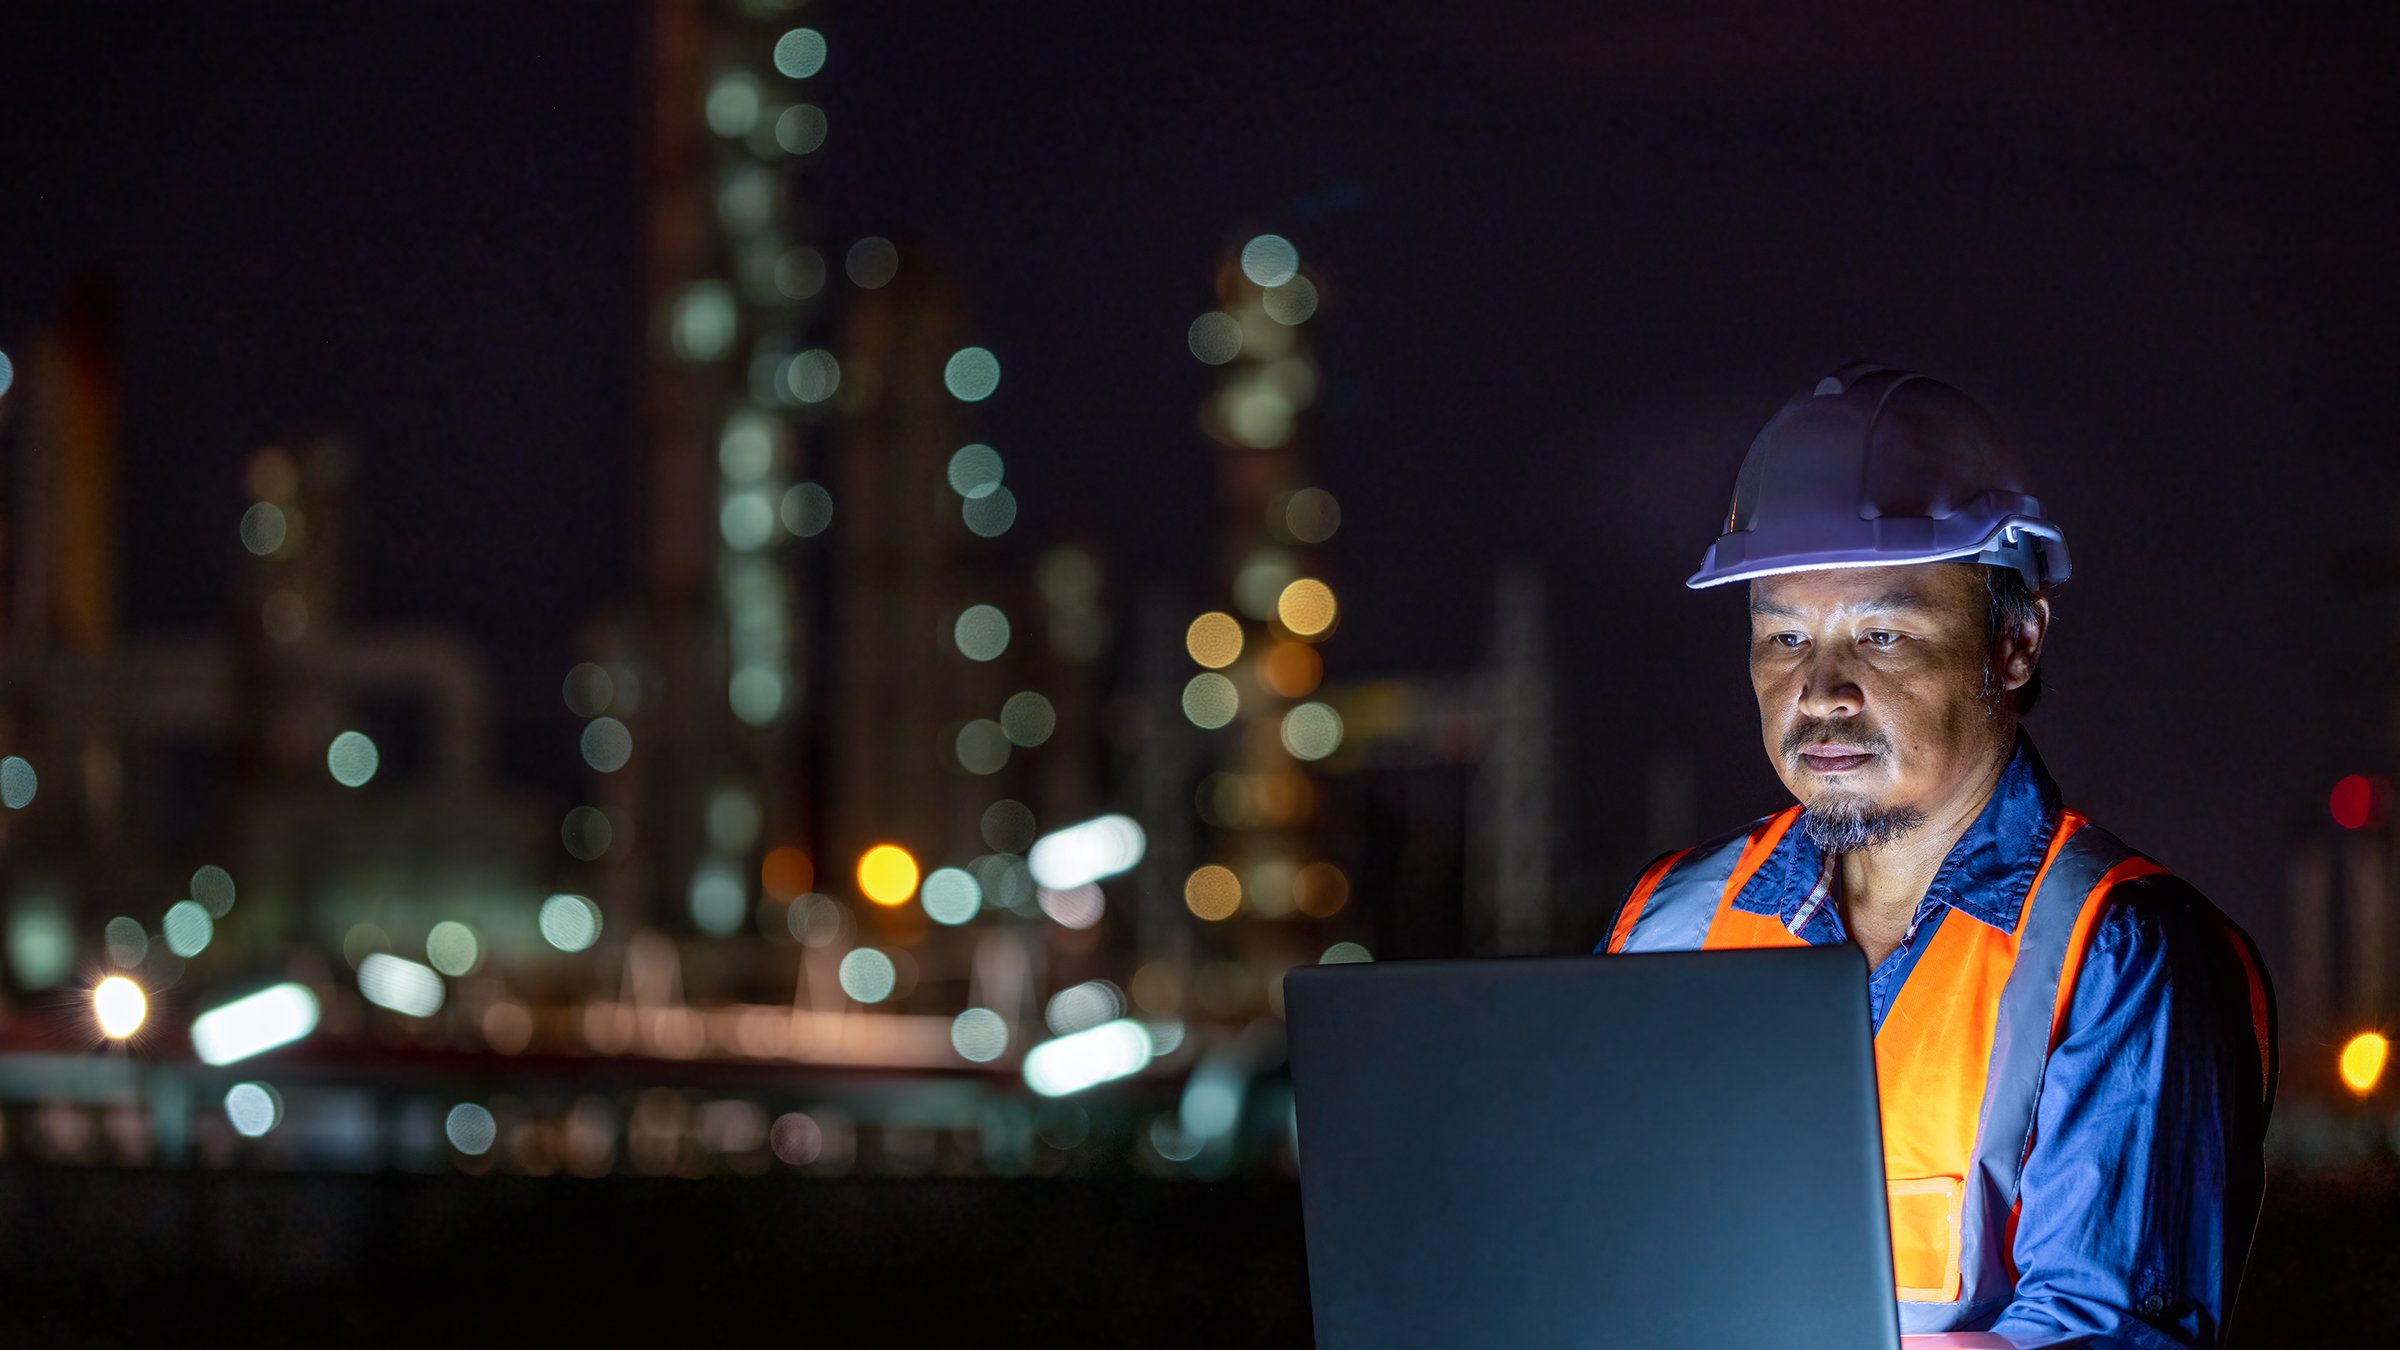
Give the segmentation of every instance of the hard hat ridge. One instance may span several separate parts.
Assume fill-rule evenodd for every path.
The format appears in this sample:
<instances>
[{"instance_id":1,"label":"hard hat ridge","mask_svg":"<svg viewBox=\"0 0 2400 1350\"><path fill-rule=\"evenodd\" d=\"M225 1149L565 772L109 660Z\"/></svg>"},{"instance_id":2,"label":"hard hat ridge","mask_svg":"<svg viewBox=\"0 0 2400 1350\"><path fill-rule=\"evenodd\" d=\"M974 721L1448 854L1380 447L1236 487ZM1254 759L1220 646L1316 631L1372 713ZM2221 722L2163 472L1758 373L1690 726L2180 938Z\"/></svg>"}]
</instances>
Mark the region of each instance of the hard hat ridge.
<instances>
[{"instance_id":1,"label":"hard hat ridge","mask_svg":"<svg viewBox=\"0 0 2400 1350\"><path fill-rule=\"evenodd\" d=\"M2070 569L2062 532L2042 515L2012 448L1987 409L1962 392L1927 375L1867 362L1852 361L1785 405L1757 436L1743 462L1721 535L1687 585L1695 589L1786 572L1954 560L2013 567L2036 592L2065 580Z\"/></svg>"}]
</instances>

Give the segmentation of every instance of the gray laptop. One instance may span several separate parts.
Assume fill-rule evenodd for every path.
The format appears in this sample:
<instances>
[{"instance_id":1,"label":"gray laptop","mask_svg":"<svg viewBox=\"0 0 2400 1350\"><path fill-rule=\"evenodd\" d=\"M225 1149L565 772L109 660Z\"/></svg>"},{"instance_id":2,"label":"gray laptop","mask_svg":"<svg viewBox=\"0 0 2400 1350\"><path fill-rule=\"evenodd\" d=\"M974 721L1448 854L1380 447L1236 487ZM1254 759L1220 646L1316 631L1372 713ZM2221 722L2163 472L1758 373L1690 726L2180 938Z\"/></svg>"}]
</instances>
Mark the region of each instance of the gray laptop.
<instances>
[{"instance_id":1,"label":"gray laptop","mask_svg":"<svg viewBox=\"0 0 2400 1350\"><path fill-rule=\"evenodd\" d=\"M1286 976L1310 1290L1319 1350L1400 1350L1404 1347L1657 1347L1661 1350L1885 1350L1899 1345L1863 954L1844 944L1780 950L1314 966Z\"/></svg>"}]
</instances>

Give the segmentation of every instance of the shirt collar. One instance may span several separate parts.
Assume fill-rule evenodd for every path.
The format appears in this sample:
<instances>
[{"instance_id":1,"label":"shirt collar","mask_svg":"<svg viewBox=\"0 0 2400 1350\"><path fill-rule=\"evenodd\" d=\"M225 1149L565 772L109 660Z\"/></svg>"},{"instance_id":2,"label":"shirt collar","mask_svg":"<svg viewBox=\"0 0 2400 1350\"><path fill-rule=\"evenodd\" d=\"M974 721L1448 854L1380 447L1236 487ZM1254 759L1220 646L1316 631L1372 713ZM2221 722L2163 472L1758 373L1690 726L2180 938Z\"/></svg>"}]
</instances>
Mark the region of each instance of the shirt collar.
<instances>
[{"instance_id":1,"label":"shirt collar","mask_svg":"<svg viewBox=\"0 0 2400 1350\"><path fill-rule=\"evenodd\" d=\"M1951 849L1928 887L1927 897L2003 931L2014 931L2026 896L2046 854L2059 817L2060 795L2027 734L2020 728L2011 756L1982 812ZM1831 864L1806 834L1804 812L1791 825L1732 904L1748 913L1778 916L1791 926Z\"/></svg>"}]
</instances>

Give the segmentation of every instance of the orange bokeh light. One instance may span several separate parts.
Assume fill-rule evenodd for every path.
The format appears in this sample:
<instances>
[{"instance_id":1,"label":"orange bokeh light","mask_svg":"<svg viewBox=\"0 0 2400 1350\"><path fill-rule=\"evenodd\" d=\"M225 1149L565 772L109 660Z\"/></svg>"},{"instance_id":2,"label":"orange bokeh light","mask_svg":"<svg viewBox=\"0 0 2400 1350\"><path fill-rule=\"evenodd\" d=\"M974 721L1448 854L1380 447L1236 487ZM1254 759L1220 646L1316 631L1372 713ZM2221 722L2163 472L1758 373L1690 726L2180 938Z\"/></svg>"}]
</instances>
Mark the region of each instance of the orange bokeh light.
<instances>
[{"instance_id":1,"label":"orange bokeh light","mask_svg":"<svg viewBox=\"0 0 2400 1350\"><path fill-rule=\"evenodd\" d=\"M805 850L787 845L770 850L761 862L761 880L764 893L777 900L788 902L809 891L814 883L813 864Z\"/></svg>"},{"instance_id":2,"label":"orange bokeh light","mask_svg":"<svg viewBox=\"0 0 2400 1350\"><path fill-rule=\"evenodd\" d=\"M1262 657L1260 672L1263 682L1276 693L1287 698L1299 698L1313 691L1322 679L1322 661L1315 649L1305 643L1293 641L1277 641Z\"/></svg>"}]
</instances>

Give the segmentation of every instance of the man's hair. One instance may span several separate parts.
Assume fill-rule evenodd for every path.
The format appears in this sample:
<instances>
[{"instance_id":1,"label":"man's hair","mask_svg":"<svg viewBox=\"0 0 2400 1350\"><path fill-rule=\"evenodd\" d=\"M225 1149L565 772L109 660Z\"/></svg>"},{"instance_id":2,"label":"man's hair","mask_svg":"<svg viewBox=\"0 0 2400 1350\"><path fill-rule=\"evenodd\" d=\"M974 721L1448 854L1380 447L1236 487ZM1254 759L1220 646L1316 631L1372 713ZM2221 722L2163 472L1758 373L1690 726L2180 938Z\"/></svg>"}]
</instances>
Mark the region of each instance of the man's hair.
<instances>
[{"instance_id":1,"label":"man's hair","mask_svg":"<svg viewBox=\"0 0 2400 1350\"><path fill-rule=\"evenodd\" d=\"M1996 646L2004 634L2013 632L2036 621L2035 595L2020 572L2013 567L1988 565L1984 569L1987 592L1987 649ZM2032 711L2042 691L2042 678L2038 658L2027 682L2015 691L2017 715L2021 717Z\"/></svg>"}]
</instances>

